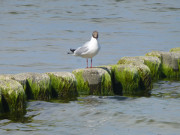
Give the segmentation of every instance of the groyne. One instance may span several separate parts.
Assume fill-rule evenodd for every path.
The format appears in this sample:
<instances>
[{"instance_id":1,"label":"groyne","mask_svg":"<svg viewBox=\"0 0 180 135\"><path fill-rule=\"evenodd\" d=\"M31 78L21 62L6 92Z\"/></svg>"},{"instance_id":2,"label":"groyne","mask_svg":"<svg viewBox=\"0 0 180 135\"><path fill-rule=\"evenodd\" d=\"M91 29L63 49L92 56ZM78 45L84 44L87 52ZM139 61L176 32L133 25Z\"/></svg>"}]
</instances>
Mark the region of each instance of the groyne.
<instances>
[{"instance_id":1,"label":"groyne","mask_svg":"<svg viewBox=\"0 0 180 135\"><path fill-rule=\"evenodd\" d=\"M149 96L152 88L152 83L157 80L164 78L175 79L180 79L180 47L169 50L171 51L169 52L153 51L148 53L144 56L130 57L124 57L119 60L117 64L111 65L107 65L93 68L83 69L75 69L72 73L68 72L59 72L37 73L6 74L0 75L0 114L8 112L11 113L24 112L26 108L26 100L42 100L49 101L54 99L67 101L72 100L76 100L78 96L83 95L95 95L110 96L114 95L133 96Z\"/></svg>"}]
</instances>

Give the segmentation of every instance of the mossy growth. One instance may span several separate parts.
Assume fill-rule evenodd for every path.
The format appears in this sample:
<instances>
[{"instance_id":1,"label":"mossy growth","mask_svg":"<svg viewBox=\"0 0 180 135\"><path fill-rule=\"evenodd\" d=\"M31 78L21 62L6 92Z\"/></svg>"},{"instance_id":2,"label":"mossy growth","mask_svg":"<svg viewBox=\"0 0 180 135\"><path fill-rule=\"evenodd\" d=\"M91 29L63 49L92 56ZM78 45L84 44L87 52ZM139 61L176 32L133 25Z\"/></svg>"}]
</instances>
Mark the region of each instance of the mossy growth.
<instances>
[{"instance_id":1,"label":"mossy growth","mask_svg":"<svg viewBox=\"0 0 180 135\"><path fill-rule=\"evenodd\" d=\"M178 59L179 55L175 53L165 52L153 51L151 52L146 54L147 56L151 56L158 57L160 59L161 63L159 67L160 67L159 70L159 78L180 78L180 59L179 57ZM171 51L172 51L176 49L172 49Z\"/></svg>"},{"instance_id":2,"label":"mossy growth","mask_svg":"<svg viewBox=\"0 0 180 135\"><path fill-rule=\"evenodd\" d=\"M143 56L139 56L135 57L125 57L121 58L118 62L118 64L127 65L134 67L132 68L137 68L137 70L139 74L140 78L140 82L139 87L142 91L142 92L148 90L152 88L152 84L151 81L152 75L148 66L146 65L149 65L150 66L152 71L153 71L153 76L154 74L155 66L158 65L158 61L160 64L160 62L158 58ZM146 93L148 92L144 92L144 94ZM129 66L125 66L127 67Z\"/></svg>"},{"instance_id":3,"label":"mossy growth","mask_svg":"<svg viewBox=\"0 0 180 135\"><path fill-rule=\"evenodd\" d=\"M180 78L180 55L177 53L168 53L165 55L166 54L162 54L162 60L161 58L162 63L161 68L162 73L162 77L171 78Z\"/></svg>"},{"instance_id":4,"label":"mossy growth","mask_svg":"<svg viewBox=\"0 0 180 135\"><path fill-rule=\"evenodd\" d=\"M105 69L100 67L100 68L89 69L84 72L84 76L83 74L85 80L89 80L88 83L88 84L90 88L90 93L88 94L92 95L107 96L115 95L114 94L112 87L112 82L110 74ZM95 78L97 79L94 79Z\"/></svg>"},{"instance_id":5,"label":"mossy growth","mask_svg":"<svg viewBox=\"0 0 180 135\"><path fill-rule=\"evenodd\" d=\"M76 100L78 95L76 86L76 82L75 79L74 79L71 77L64 77L53 75L55 74L48 73L48 76L49 74L51 80L52 98L58 98L58 99L66 102L67 100L67 102L71 100Z\"/></svg>"},{"instance_id":6,"label":"mossy growth","mask_svg":"<svg viewBox=\"0 0 180 135\"><path fill-rule=\"evenodd\" d=\"M47 74L43 73L21 73L19 74L14 75L13 74L12 79L18 81L23 87L27 96L27 99L44 100L49 100L51 97L51 89L50 78Z\"/></svg>"},{"instance_id":7,"label":"mossy growth","mask_svg":"<svg viewBox=\"0 0 180 135\"><path fill-rule=\"evenodd\" d=\"M146 56L150 56L157 57L161 60L161 52L159 51L151 51L153 52L146 53L145 57Z\"/></svg>"},{"instance_id":8,"label":"mossy growth","mask_svg":"<svg viewBox=\"0 0 180 135\"><path fill-rule=\"evenodd\" d=\"M149 67L149 68L151 72L151 78L155 79L153 80L159 79L160 74L160 70L161 62L159 58L151 56L138 56L136 57L124 57L119 60L117 64L130 64L139 65L143 64ZM156 56L158 56L158 52L153 52L152 54Z\"/></svg>"},{"instance_id":9,"label":"mossy growth","mask_svg":"<svg viewBox=\"0 0 180 135\"><path fill-rule=\"evenodd\" d=\"M142 95L147 96L149 96L149 90L153 89L152 88L152 84L151 73L149 67L143 64L139 64L137 65L133 65L137 68L140 78L140 85L139 83L140 88L142 91Z\"/></svg>"},{"instance_id":10,"label":"mossy growth","mask_svg":"<svg viewBox=\"0 0 180 135\"><path fill-rule=\"evenodd\" d=\"M82 69L74 70L73 73L75 76L77 80L77 90L80 96L81 95L101 95L99 96L106 95L114 95L112 87L112 83L110 74L105 69L101 67L96 67L98 68L86 69Z\"/></svg>"},{"instance_id":11,"label":"mossy growth","mask_svg":"<svg viewBox=\"0 0 180 135\"><path fill-rule=\"evenodd\" d=\"M27 81L26 89L26 93L28 93L28 97L29 99L42 100L49 100L51 97L51 90L50 79L49 81L45 80L38 80L38 81L31 78L28 78Z\"/></svg>"},{"instance_id":12,"label":"mossy growth","mask_svg":"<svg viewBox=\"0 0 180 135\"><path fill-rule=\"evenodd\" d=\"M158 62L154 62L149 60L144 60L144 64L148 66L151 72L151 76L153 80L156 80L160 78L161 74L161 69L160 71L161 65L160 59Z\"/></svg>"},{"instance_id":13,"label":"mossy growth","mask_svg":"<svg viewBox=\"0 0 180 135\"><path fill-rule=\"evenodd\" d=\"M126 64L113 65L113 73L114 75L112 81L113 79L113 84L114 92L119 95L130 96L149 96L150 94L149 90L151 90L152 86L151 76L150 69L145 65L141 63L136 63L132 62L134 63Z\"/></svg>"},{"instance_id":14,"label":"mossy growth","mask_svg":"<svg viewBox=\"0 0 180 135\"><path fill-rule=\"evenodd\" d=\"M88 85L88 82L86 81L84 81L83 74L83 70L79 69L81 70L76 70L72 72L75 76L77 81L77 90L79 95L89 95L90 91L90 89Z\"/></svg>"},{"instance_id":15,"label":"mossy growth","mask_svg":"<svg viewBox=\"0 0 180 135\"><path fill-rule=\"evenodd\" d=\"M138 72L137 68L132 65L128 64L129 65L124 65L125 64L121 65L115 65L111 66L113 67L114 78L115 84L113 85L117 86L114 88L117 88L116 90L116 94L117 93L122 93L122 95L127 96L134 96L139 95L140 89L139 82L140 84L140 76ZM118 88L119 92L117 92L117 90Z\"/></svg>"},{"instance_id":16,"label":"mossy growth","mask_svg":"<svg viewBox=\"0 0 180 135\"><path fill-rule=\"evenodd\" d=\"M25 108L26 106L25 102L26 98L25 93L22 86L21 85L21 84L13 80L9 80L10 79L6 80L0 80L1 98L1 104L2 112L6 112L15 113L25 112Z\"/></svg>"},{"instance_id":17,"label":"mossy growth","mask_svg":"<svg viewBox=\"0 0 180 135\"><path fill-rule=\"evenodd\" d=\"M144 61L139 57L124 57L120 59L117 64L127 64L138 63L136 62L140 63L143 63Z\"/></svg>"},{"instance_id":18,"label":"mossy growth","mask_svg":"<svg viewBox=\"0 0 180 135\"><path fill-rule=\"evenodd\" d=\"M172 52L176 52L180 53L180 47L176 47L178 48L173 48L169 51Z\"/></svg>"},{"instance_id":19,"label":"mossy growth","mask_svg":"<svg viewBox=\"0 0 180 135\"><path fill-rule=\"evenodd\" d=\"M163 63L161 67L162 73L162 77L171 78L172 79L176 79L174 78L179 79L180 77L180 62L178 59L179 70L178 71L174 71L171 66L170 68L168 65L164 64Z\"/></svg>"},{"instance_id":20,"label":"mossy growth","mask_svg":"<svg viewBox=\"0 0 180 135\"><path fill-rule=\"evenodd\" d=\"M112 84L111 76L110 76L108 72L106 73L103 75L102 74L101 83L101 93L98 94L106 96L108 95L109 96L114 95Z\"/></svg>"},{"instance_id":21,"label":"mossy growth","mask_svg":"<svg viewBox=\"0 0 180 135\"><path fill-rule=\"evenodd\" d=\"M3 113L4 111L2 104L2 99L1 88L0 91L0 113Z\"/></svg>"}]
</instances>

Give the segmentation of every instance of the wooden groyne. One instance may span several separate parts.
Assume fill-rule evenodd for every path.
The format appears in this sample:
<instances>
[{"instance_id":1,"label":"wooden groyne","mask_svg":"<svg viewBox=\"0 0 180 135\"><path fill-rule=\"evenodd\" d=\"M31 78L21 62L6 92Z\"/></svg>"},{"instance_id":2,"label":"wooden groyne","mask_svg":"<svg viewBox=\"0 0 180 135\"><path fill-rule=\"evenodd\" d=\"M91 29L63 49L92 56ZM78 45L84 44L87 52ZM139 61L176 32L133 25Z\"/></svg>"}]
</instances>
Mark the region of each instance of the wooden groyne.
<instances>
[{"instance_id":1,"label":"wooden groyne","mask_svg":"<svg viewBox=\"0 0 180 135\"><path fill-rule=\"evenodd\" d=\"M164 78L179 79L180 77L180 47L169 50L171 51L169 52L153 51L146 54L146 56L130 57L123 57L114 65L100 66L100 67L84 69L75 69L72 73L68 72L59 72L37 73L6 74L0 75L0 114L3 113L8 112L12 113L17 112L23 112L26 107L26 101L31 99L34 100L42 100L49 101L55 99L67 101L72 100L76 100L78 96L83 95L95 95L110 96L114 95L129 96L149 96L152 88L152 83L157 80Z\"/></svg>"}]
</instances>

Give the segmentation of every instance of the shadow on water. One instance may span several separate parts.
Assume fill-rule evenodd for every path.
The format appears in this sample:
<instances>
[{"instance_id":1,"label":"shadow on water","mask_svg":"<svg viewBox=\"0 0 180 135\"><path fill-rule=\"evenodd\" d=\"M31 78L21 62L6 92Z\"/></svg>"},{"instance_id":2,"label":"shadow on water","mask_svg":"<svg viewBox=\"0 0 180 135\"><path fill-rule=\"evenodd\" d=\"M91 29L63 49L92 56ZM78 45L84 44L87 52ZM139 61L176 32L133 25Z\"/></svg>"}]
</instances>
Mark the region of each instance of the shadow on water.
<instances>
[{"instance_id":1,"label":"shadow on water","mask_svg":"<svg viewBox=\"0 0 180 135\"><path fill-rule=\"evenodd\" d=\"M10 113L6 113L0 114L0 120L2 120L6 119L10 120L10 122L27 123L31 122L33 117L35 116L31 115L33 116L26 116L26 112L22 113L18 113L20 112L16 113L12 113L14 114Z\"/></svg>"},{"instance_id":2,"label":"shadow on water","mask_svg":"<svg viewBox=\"0 0 180 135\"><path fill-rule=\"evenodd\" d=\"M107 98L110 99L114 99L120 101L129 100L130 99L134 99L136 98L132 98L121 96L111 96Z\"/></svg>"},{"instance_id":3,"label":"shadow on water","mask_svg":"<svg viewBox=\"0 0 180 135\"><path fill-rule=\"evenodd\" d=\"M11 122L9 123L31 123L33 119L33 117L37 116L38 115L40 114L35 112L39 111L35 108L28 108L29 105L28 105L25 107L27 108L21 111L13 112L8 112L10 111L6 112L0 113L0 121L3 120L7 120ZM27 101L30 102L32 101ZM29 104L28 102L27 104Z\"/></svg>"},{"instance_id":4,"label":"shadow on water","mask_svg":"<svg viewBox=\"0 0 180 135\"><path fill-rule=\"evenodd\" d=\"M88 96L84 97L79 97L77 102L80 104L89 105L97 106L105 103L104 100L113 100L122 101L136 99L136 98L131 97L117 96Z\"/></svg>"}]
</instances>

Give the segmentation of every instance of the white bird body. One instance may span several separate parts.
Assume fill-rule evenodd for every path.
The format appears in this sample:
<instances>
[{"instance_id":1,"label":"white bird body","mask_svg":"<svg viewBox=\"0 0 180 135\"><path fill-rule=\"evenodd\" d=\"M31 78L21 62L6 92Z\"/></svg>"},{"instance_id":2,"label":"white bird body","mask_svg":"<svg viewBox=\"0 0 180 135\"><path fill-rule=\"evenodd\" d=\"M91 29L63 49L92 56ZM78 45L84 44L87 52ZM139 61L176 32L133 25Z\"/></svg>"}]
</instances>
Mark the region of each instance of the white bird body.
<instances>
[{"instance_id":1,"label":"white bird body","mask_svg":"<svg viewBox=\"0 0 180 135\"><path fill-rule=\"evenodd\" d=\"M77 48L78 49L70 49L71 52L68 52L68 54L73 54L75 56L79 56L83 58L86 58L87 60L87 69L88 67L88 58L91 58L91 69L92 67L92 58L96 55L97 55L100 49L100 45L98 43L98 39L97 41L98 37L98 32L96 31L94 31L92 35L91 40L87 42L82 46Z\"/></svg>"},{"instance_id":2,"label":"white bird body","mask_svg":"<svg viewBox=\"0 0 180 135\"><path fill-rule=\"evenodd\" d=\"M100 45L98 43L97 39L96 39L93 37L91 37L91 40L87 42L81 47L77 48L74 52L73 55L78 56L85 58L92 58L96 55L97 55L100 49Z\"/></svg>"}]
</instances>

